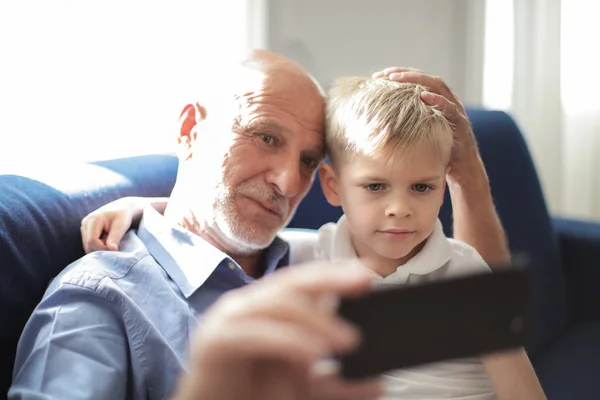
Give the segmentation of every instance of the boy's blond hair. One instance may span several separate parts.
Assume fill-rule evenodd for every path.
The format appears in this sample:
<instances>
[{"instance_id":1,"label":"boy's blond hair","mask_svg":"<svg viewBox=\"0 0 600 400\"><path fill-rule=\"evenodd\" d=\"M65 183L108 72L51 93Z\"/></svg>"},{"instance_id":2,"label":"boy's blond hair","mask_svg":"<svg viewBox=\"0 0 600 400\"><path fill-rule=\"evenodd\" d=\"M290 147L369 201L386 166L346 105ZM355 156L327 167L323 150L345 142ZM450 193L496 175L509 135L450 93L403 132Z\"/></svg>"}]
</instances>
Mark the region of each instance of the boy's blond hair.
<instances>
[{"instance_id":1,"label":"boy's blond hair","mask_svg":"<svg viewBox=\"0 0 600 400\"><path fill-rule=\"evenodd\" d=\"M441 111L424 103L420 97L425 88L417 84L396 82L385 79L376 79L360 77L349 77L336 80L328 94L326 117L326 140L330 159L334 165L343 154L362 154L378 157L387 157L420 145L430 146L436 150L444 162L449 161L453 143L452 127Z\"/></svg>"}]
</instances>

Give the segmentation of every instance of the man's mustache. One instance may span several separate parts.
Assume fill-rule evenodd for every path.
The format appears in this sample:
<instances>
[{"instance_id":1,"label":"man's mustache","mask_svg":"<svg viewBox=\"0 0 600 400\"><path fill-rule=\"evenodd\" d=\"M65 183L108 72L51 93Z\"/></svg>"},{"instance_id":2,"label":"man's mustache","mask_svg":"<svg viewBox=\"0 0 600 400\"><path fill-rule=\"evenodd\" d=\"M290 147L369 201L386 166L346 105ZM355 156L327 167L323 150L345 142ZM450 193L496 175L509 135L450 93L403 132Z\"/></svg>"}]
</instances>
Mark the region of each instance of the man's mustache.
<instances>
[{"instance_id":1,"label":"man's mustache","mask_svg":"<svg viewBox=\"0 0 600 400\"><path fill-rule=\"evenodd\" d=\"M280 215L287 215L289 211L289 204L285 197L266 187L253 184L246 184L239 186L237 192L243 195L262 200L267 202L277 207L280 211Z\"/></svg>"}]
</instances>

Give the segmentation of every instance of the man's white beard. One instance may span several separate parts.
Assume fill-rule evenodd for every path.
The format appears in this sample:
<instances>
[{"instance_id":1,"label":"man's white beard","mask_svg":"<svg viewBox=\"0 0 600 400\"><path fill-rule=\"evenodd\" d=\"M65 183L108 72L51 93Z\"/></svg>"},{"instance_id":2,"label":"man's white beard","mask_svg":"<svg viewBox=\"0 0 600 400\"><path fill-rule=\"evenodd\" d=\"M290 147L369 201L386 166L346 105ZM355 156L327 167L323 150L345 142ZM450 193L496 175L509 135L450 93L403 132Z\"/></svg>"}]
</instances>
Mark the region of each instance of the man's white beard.
<instances>
[{"instance_id":1,"label":"man's white beard","mask_svg":"<svg viewBox=\"0 0 600 400\"><path fill-rule=\"evenodd\" d=\"M216 235L233 251L238 254L250 254L266 248L271 244L278 232L274 231L272 235L265 235L264 231L259 231L249 226L245 225L239 216L239 212L233 200L234 194L226 188L222 186L217 189L219 193L215 197L215 201L213 205L211 227Z\"/></svg>"}]
</instances>

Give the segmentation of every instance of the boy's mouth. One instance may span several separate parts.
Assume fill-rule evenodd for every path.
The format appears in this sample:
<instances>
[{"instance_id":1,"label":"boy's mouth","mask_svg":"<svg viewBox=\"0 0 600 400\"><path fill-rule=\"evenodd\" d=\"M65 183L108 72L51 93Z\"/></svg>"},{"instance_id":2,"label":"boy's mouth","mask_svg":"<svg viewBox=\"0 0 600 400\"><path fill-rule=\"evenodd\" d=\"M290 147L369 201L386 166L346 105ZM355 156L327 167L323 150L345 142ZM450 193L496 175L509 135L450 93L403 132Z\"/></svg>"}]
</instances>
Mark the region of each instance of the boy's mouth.
<instances>
[{"instance_id":1,"label":"boy's mouth","mask_svg":"<svg viewBox=\"0 0 600 400\"><path fill-rule=\"evenodd\" d=\"M387 238L392 239L405 239L411 236L416 233L416 231L407 229L399 229L393 228L391 229L379 230L376 232Z\"/></svg>"},{"instance_id":2,"label":"boy's mouth","mask_svg":"<svg viewBox=\"0 0 600 400\"><path fill-rule=\"evenodd\" d=\"M378 231L382 233L401 234L413 233L415 232L414 230L395 228L391 228L393 229L380 230Z\"/></svg>"}]
</instances>

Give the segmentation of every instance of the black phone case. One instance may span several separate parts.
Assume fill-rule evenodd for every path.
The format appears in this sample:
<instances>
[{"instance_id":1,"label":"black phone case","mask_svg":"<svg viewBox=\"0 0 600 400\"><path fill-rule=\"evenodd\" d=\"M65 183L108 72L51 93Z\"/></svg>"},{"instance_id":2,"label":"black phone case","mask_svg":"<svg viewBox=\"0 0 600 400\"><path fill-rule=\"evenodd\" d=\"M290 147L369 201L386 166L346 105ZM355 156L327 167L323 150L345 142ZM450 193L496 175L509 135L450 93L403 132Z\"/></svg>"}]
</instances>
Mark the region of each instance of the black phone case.
<instances>
[{"instance_id":1,"label":"black phone case","mask_svg":"<svg viewBox=\"0 0 600 400\"><path fill-rule=\"evenodd\" d=\"M338 358L341 364L341 375L348 379L373 376L387 371L446 359L468 357L524 345L527 336L530 300L530 275L528 269L522 266L499 267L493 272L466 276L430 283L376 290L361 298L349 298L341 300L339 314L360 329L362 340L359 348Z\"/></svg>"}]
</instances>

